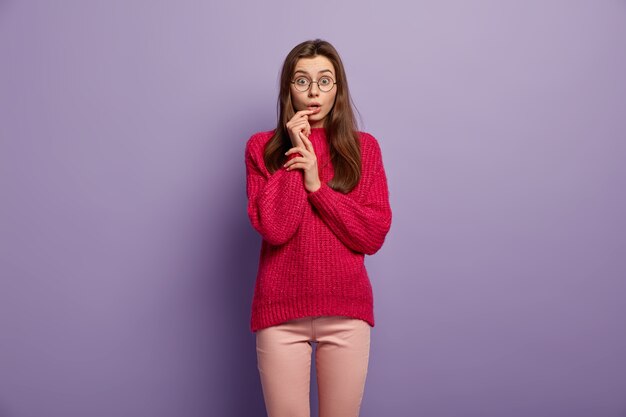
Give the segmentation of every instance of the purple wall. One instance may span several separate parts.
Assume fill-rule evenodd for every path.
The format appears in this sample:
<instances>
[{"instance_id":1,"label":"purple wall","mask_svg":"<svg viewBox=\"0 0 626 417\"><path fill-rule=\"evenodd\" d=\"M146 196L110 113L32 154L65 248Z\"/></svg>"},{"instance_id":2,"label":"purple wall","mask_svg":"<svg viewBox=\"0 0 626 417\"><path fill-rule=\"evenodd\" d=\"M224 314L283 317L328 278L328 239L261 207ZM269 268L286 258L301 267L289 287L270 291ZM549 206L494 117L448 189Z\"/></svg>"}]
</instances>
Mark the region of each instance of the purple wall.
<instances>
[{"instance_id":1,"label":"purple wall","mask_svg":"<svg viewBox=\"0 0 626 417\"><path fill-rule=\"evenodd\" d=\"M394 221L383 250L367 260L376 299L370 368L361 416L496 417L616 417L626 415L626 163L626 3L622 1L517 1L475 0L400 2L348 1L309 4L279 1L242 4L193 1L0 1L0 417L138 417L265 416L252 334L247 325L261 239L250 225L246 213L244 145L251 133L275 127L278 70L287 52L302 40L318 37L331 41L343 55L354 100L367 130L380 140L389 181ZM323 4L332 12L321 16Z\"/></svg>"}]
</instances>

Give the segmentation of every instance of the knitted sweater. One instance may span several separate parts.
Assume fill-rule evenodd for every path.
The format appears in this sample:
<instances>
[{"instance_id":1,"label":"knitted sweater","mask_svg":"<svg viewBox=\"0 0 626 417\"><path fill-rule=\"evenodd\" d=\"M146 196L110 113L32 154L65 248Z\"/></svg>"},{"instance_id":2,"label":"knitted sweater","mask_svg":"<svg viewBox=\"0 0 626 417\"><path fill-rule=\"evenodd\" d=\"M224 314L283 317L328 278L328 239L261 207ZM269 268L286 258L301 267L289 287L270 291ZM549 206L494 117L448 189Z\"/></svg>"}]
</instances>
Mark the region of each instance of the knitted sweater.
<instances>
[{"instance_id":1,"label":"knitted sweater","mask_svg":"<svg viewBox=\"0 0 626 417\"><path fill-rule=\"evenodd\" d=\"M287 170L283 166L271 175L265 166L263 158L264 147L274 131L258 132L251 136L246 145L245 154L248 215L254 229L260 233L262 242L252 305L250 328L252 332L290 320L303 317L337 315L361 319L374 326L372 287L364 263L364 254L372 255L380 249L390 228L392 216L389 202L387 181L380 148L376 139L368 133L359 132L362 163L361 177L356 187L346 195L333 189L326 184L334 175L324 128L312 128L310 137L317 159L321 188L309 193L304 186L304 173L302 169ZM299 155L291 154L289 159Z\"/></svg>"}]
</instances>

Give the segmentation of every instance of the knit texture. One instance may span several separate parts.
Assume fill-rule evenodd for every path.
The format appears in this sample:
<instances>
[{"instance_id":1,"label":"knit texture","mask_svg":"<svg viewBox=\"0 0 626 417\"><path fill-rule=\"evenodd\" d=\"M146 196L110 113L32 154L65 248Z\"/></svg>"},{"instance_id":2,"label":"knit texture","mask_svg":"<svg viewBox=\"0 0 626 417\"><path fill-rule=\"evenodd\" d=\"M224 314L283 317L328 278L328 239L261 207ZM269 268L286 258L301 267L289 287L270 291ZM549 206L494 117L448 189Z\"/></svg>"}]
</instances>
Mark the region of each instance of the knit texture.
<instances>
[{"instance_id":1,"label":"knit texture","mask_svg":"<svg viewBox=\"0 0 626 417\"><path fill-rule=\"evenodd\" d=\"M248 205L247 210L252 226L261 234L262 242L252 305L250 327L252 332L293 319L305 317L338 315L361 319L374 326L373 297L371 284L364 263L364 256L376 253L382 246L391 225L392 214L389 202L387 181L380 148L376 139L368 133L359 132L362 163L361 177L356 187L346 194L333 190L327 183L334 177L325 128L312 128L310 138L317 158L321 187L314 192L308 192L304 185L304 173L302 169L287 170L282 167L270 175L263 160L264 148L274 131L258 132L251 136L246 145L245 156ZM298 156L292 153L288 159Z\"/></svg>"}]
</instances>

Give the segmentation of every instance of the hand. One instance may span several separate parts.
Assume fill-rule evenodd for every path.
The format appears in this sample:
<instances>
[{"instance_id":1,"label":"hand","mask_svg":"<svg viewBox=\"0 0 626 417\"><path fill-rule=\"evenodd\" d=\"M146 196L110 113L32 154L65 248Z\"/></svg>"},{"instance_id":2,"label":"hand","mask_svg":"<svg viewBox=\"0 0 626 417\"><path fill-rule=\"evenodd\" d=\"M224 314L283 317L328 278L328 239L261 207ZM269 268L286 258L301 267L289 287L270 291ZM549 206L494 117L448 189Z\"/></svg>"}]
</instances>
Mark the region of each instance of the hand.
<instances>
[{"instance_id":1,"label":"hand","mask_svg":"<svg viewBox=\"0 0 626 417\"><path fill-rule=\"evenodd\" d=\"M310 136L311 128L308 119L309 115L317 113L322 110L320 106L316 109L312 110L303 110L299 111L286 123L286 127L290 137L293 147L304 146L299 136L299 132L303 132L306 137Z\"/></svg>"},{"instance_id":2,"label":"hand","mask_svg":"<svg viewBox=\"0 0 626 417\"><path fill-rule=\"evenodd\" d=\"M288 150L285 154L289 155L293 153L299 153L303 156L296 157L289 160L283 165L289 171L293 169L302 169L304 172L304 177L305 187L307 191L312 192L317 191L321 186L318 169L317 160L311 141L300 131L298 134L303 146L297 146Z\"/></svg>"}]
</instances>

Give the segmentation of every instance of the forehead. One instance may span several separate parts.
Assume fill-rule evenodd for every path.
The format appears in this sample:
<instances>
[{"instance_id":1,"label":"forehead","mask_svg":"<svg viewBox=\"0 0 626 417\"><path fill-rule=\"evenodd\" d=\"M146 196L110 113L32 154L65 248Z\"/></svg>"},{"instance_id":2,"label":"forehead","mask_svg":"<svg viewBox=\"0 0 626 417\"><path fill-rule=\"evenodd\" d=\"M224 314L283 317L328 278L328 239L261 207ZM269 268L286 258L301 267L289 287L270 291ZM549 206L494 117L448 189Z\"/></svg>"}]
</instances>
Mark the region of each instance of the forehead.
<instances>
[{"instance_id":1,"label":"forehead","mask_svg":"<svg viewBox=\"0 0 626 417\"><path fill-rule=\"evenodd\" d=\"M329 59L324 56L319 55L311 58L300 58L296 63L294 69L294 73L297 71L303 71L307 73L312 75L316 75L320 72L326 70L330 70L334 76L335 69L332 63Z\"/></svg>"}]
</instances>

